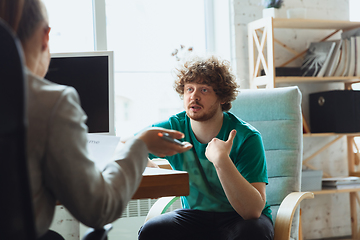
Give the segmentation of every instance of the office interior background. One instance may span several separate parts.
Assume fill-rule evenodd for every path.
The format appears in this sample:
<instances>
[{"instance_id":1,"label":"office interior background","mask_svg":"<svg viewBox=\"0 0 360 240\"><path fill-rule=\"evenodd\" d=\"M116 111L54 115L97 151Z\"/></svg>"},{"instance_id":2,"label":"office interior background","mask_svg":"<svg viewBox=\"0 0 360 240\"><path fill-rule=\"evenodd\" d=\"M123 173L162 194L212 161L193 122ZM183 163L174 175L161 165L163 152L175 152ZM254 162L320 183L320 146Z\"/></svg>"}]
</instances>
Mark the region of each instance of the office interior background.
<instances>
[{"instance_id":1,"label":"office interior background","mask_svg":"<svg viewBox=\"0 0 360 240\"><path fill-rule=\"evenodd\" d=\"M215 54L231 61L234 70L242 88L249 88L248 75L247 23L262 17L261 0L104 0L65 0L59 1L43 0L48 10L51 30L50 37L50 49L52 53L69 52L82 52L100 50L114 50L115 68L115 121L116 135L122 137L130 136L153 123L164 119L183 110L182 101L173 89L173 71L180 62L172 53L178 48L178 58L183 59L190 54L202 55L207 54ZM307 18L315 18L360 21L360 0L284 0L285 8L304 7L308 9ZM304 213L303 219L307 222L303 227L309 231L303 233L305 239L314 239L338 236L350 235L347 212L338 214L338 220L332 219L321 222L315 214ZM124 217L116 222L109 239L136 239L137 231L143 222L145 214L154 200L139 200L130 202ZM333 203L324 208L334 208L336 204L348 203L346 197L334 197ZM321 199L305 205L305 208L313 208L321 206ZM312 143L304 143L304 149L310 150ZM338 146L341 150L345 146ZM315 224L317 228L309 226ZM66 239L72 239L69 235ZM193 51L189 52L190 47Z\"/></svg>"}]
</instances>

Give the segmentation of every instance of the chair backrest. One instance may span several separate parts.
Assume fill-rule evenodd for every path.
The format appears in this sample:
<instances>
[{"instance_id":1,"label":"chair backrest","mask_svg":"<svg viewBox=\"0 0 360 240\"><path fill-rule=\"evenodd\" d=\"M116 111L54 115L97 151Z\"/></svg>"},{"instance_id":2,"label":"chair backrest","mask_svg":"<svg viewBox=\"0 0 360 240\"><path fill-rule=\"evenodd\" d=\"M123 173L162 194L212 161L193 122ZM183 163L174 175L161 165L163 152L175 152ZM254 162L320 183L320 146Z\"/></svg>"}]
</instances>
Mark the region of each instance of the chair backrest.
<instances>
[{"instance_id":1,"label":"chair backrest","mask_svg":"<svg viewBox=\"0 0 360 240\"><path fill-rule=\"evenodd\" d=\"M273 216L274 224L279 206L283 199L291 192L299 192L301 184L302 152L303 144L301 102L301 93L297 87L286 87L282 88L247 90L241 90L237 98L233 103L231 112L240 118L249 123L259 130L262 136L266 154L269 182L266 193L267 195L267 200L271 207ZM298 211L294 218L291 236L296 239L299 221Z\"/></svg>"},{"instance_id":2,"label":"chair backrest","mask_svg":"<svg viewBox=\"0 0 360 240\"><path fill-rule=\"evenodd\" d=\"M0 178L0 190L1 194L0 201L0 215L2 219L0 230L0 239L5 239L10 240L14 239L31 240L35 239L35 230L31 195L26 157L26 107L25 103L26 97L26 84L25 79L22 49L19 41L7 25L0 19L0 116L0 167L1 171Z\"/></svg>"}]
</instances>

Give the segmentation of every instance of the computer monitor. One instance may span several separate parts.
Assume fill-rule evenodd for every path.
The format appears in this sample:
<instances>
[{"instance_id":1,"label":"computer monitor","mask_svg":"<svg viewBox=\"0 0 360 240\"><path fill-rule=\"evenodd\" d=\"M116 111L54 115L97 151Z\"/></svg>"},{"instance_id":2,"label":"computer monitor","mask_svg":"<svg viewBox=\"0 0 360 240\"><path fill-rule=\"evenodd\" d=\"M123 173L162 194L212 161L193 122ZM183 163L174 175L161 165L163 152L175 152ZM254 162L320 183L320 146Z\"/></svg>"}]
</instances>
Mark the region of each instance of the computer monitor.
<instances>
[{"instance_id":1,"label":"computer monitor","mask_svg":"<svg viewBox=\"0 0 360 240\"><path fill-rule=\"evenodd\" d=\"M56 53L52 54L49 69L45 77L48 80L59 84L71 86L75 88L79 94L81 105L88 117L87 124L90 133L97 133L102 134L115 135L114 112L114 64L113 51L95 51L91 52Z\"/></svg>"}]
</instances>

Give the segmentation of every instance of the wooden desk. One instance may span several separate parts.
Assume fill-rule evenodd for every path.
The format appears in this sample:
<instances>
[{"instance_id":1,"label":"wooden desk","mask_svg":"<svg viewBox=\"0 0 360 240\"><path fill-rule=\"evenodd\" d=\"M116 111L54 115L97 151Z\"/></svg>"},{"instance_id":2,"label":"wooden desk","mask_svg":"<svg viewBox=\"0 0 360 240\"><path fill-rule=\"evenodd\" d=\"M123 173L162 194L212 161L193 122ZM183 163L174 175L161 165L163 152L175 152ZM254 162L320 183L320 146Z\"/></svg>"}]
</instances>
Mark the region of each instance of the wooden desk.
<instances>
[{"instance_id":1,"label":"wooden desk","mask_svg":"<svg viewBox=\"0 0 360 240\"><path fill-rule=\"evenodd\" d=\"M157 198L169 196L185 196L189 195L189 177L187 172L183 171L172 170L161 168L149 168L147 167L144 171L142 180L137 190L131 199L140 199ZM57 205L62 205L61 203L57 201Z\"/></svg>"},{"instance_id":2,"label":"wooden desk","mask_svg":"<svg viewBox=\"0 0 360 240\"><path fill-rule=\"evenodd\" d=\"M187 172L183 171L178 171L166 169L158 168L146 168L143 174L143 177L139 187L132 198L133 199L137 199L156 198L168 196L187 196L189 193L189 177Z\"/></svg>"}]
</instances>

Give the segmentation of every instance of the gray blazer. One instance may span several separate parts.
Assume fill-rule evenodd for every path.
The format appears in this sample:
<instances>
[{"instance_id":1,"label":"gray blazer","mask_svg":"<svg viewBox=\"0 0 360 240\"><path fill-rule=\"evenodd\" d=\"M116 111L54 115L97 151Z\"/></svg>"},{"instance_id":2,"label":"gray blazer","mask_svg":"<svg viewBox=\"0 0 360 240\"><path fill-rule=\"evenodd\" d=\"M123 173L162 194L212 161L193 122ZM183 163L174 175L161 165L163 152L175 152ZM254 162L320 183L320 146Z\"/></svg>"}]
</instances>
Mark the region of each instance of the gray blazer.
<instances>
[{"instance_id":1,"label":"gray blazer","mask_svg":"<svg viewBox=\"0 0 360 240\"><path fill-rule=\"evenodd\" d=\"M44 234L48 229L52 221L57 200L62 203L76 219L88 226L98 228L119 218L124 209L139 185L142 177L142 173L146 167L148 151L145 143L138 139L129 140L120 151L116 153L116 161L108 164L102 173L89 158L87 147L87 127L85 123L87 117L80 106L78 96L74 88L58 85L37 77L27 71L28 81L28 94L27 98L28 108L28 125L27 146L30 177L37 232L38 236Z\"/></svg>"}]
</instances>

